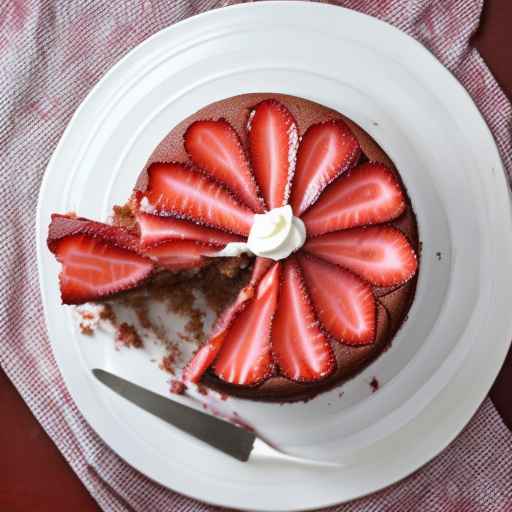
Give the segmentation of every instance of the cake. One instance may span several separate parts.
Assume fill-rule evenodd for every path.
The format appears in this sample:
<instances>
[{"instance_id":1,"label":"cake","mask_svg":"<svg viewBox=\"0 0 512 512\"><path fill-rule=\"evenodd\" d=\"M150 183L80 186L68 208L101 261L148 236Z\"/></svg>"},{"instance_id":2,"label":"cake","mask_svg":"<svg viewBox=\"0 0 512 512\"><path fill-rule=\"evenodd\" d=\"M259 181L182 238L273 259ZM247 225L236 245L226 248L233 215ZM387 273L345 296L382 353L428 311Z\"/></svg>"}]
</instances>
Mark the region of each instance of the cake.
<instances>
[{"instance_id":1,"label":"cake","mask_svg":"<svg viewBox=\"0 0 512 512\"><path fill-rule=\"evenodd\" d=\"M389 347L413 302L419 265L419 243L415 214L405 188L390 158L366 132L342 114L304 99L276 94L246 94L211 104L176 126L153 152L125 206L116 210L113 223L107 224L71 215L52 215L47 244L62 266L59 278L63 304L79 304L109 300L171 274L185 280L206 268L223 269L228 261L233 268L242 268L246 279L234 278L235 298L225 306L205 340L183 370L184 383L200 383L228 395L257 400L287 402L308 399L351 378Z\"/></svg>"}]
</instances>

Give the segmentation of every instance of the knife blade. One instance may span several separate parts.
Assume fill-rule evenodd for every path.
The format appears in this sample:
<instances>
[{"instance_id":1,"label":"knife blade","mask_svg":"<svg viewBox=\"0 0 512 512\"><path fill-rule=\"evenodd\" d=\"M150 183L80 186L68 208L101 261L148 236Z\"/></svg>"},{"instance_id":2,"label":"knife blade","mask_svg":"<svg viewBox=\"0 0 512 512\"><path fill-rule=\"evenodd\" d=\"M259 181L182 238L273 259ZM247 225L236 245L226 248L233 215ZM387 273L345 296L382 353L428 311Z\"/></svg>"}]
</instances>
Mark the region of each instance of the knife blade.
<instances>
[{"instance_id":1,"label":"knife blade","mask_svg":"<svg viewBox=\"0 0 512 512\"><path fill-rule=\"evenodd\" d=\"M244 462L248 460L256 437L254 433L218 418L169 399L102 369L93 369L92 372L97 379L120 396L186 433L238 460Z\"/></svg>"}]
</instances>

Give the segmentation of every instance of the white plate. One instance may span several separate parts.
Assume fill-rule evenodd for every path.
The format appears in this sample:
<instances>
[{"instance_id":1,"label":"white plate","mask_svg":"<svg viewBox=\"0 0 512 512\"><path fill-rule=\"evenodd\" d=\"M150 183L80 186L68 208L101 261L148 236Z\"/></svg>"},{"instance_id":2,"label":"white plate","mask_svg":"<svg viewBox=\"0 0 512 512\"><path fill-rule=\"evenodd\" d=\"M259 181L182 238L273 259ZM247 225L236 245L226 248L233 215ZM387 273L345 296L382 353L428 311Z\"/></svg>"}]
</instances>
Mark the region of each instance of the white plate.
<instances>
[{"instance_id":1,"label":"white plate","mask_svg":"<svg viewBox=\"0 0 512 512\"><path fill-rule=\"evenodd\" d=\"M54 353L70 392L87 421L121 457L154 480L177 491L219 505L264 510L314 508L352 499L396 482L436 455L465 425L487 393L504 358L512 333L512 321L507 309L512 299L508 265L512 258L512 233L510 203L502 165L490 132L464 89L421 45L389 25L350 10L315 3L267 2L226 8L194 17L160 32L132 51L101 80L77 111L55 151L41 187L37 220L38 264L48 330ZM344 461L341 469L314 469L260 459L243 465L193 440L110 393L92 379L88 368L101 364L166 394L166 378L136 351L115 352L99 334L92 343L81 340L69 311L59 305L56 263L45 247L50 212L74 210L87 217L105 218L112 204L126 200L137 175L155 146L176 123L210 102L245 92L279 92L309 98L352 117L381 144L397 164L415 206L423 247L418 289L409 319L394 340L393 348L346 386L341 400L335 390L305 404L278 406L230 399L230 405L276 443L295 453ZM368 383L375 374L382 388L372 395Z\"/></svg>"}]
</instances>

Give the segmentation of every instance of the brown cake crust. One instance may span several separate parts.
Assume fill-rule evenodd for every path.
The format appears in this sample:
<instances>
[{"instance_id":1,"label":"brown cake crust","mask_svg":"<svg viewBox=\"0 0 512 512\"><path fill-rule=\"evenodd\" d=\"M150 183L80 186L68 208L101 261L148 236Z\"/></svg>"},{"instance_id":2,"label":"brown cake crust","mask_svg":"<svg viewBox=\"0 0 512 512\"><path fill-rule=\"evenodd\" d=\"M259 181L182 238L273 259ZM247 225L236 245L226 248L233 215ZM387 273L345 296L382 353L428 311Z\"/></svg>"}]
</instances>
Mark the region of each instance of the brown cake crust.
<instances>
[{"instance_id":1,"label":"brown cake crust","mask_svg":"<svg viewBox=\"0 0 512 512\"><path fill-rule=\"evenodd\" d=\"M260 385L251 387L226 384L209 371L203 378L202 383L219 391L231 395L256 400L286 402L309 399L321 392L336 386L358 373L385 350L389 348L393 339L406 317L414 297L417 280L417 275L404 285L390 289L373 288L378 301L376 341L370 345L356 347L343 344L333 340L332 345L336 358L336 370L326 379L313 383L301 383L293 382L279 375L274 375ZM365 158L369 160L384 163L393 169L400 178L392 161L383 150L364 130L341 114L323 106L301 98L278 94L262 94L258 93L233 97L208 105L176 126L161 142L148 160L145 170L152 162L189 161L183 145L183 135L190 124L196 120L225 118L238 133L245 148L247 144L246 124L250 110L262 100L273 98L283 103L294 116L298 124L300 137L313 124L332 119L344 119L350 127L359 141ZM389 224L400 229L408 238L419 258L419 239L416 218L410 201L407 197L407 208L403 215ZM146 184L146 173L144 169L139 178L136 188L144 190Z\"/></svg>"}]
</instances>

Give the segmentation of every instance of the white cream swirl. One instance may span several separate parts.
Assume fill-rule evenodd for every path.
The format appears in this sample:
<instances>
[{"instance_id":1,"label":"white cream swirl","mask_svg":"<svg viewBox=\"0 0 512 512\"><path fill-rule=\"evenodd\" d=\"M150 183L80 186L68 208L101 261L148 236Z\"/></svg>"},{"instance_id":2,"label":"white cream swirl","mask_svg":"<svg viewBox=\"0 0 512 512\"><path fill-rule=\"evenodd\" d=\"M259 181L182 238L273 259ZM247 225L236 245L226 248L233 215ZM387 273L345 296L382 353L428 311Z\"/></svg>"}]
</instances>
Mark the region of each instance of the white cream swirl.
<instances>
[{"instance_id":1,"label":"white cream swirl","mask_svg":"<svg viewBox=\"0 0 512 512\"><path fill-rule=\"evenodd\" d=\"M293 216L292 208L289 204L279 208L275 208L263 214L255 214L253 223L248 238L247 243L236 242L230 243L221 251L214 256L238 256L244 252L248 252L258 256L269 258L277 261L286 258L301 247L304 243L306 239L306 232L304 224L299 218Z\"/></svg>"}]
</instances>

